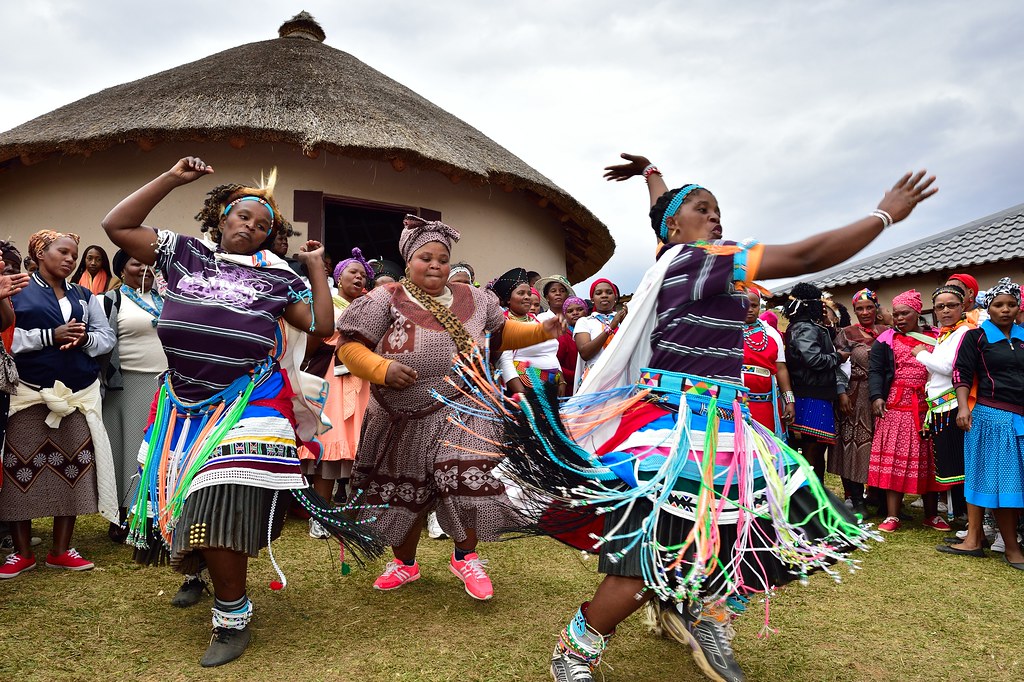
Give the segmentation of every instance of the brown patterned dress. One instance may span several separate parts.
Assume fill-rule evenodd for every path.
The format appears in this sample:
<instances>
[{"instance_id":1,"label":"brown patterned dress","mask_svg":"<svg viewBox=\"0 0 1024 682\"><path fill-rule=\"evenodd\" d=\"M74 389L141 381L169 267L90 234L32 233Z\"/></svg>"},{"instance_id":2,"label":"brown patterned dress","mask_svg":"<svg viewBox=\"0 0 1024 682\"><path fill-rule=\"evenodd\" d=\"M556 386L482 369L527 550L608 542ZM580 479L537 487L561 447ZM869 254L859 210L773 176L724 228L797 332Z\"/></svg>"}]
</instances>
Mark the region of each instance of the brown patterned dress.
<instances>
[{"instance_id":1,"label":"brown patterned dress","mask_svg":"<svg viewBox=\"0 0 1024 682\"><path fill-rule=\"evenodd\" d=\"M828 471L849 480L863 484L867 481L875 422L868 390L868 359L870 348L879 334L889 329L886 325L876 324L869 332L857 323L843 329L838 336L836 346L851 353L851 376L847 392L853 405L854 414L848 417L839 413L838 438L828 459Z\"/></svg>"},{"instance_id":2,"label":"brown patterned dress","mask_svg":"<svg viewBox=\"0 0 1024 682\"><path fill-rule=\"evenodd\" d=\"M391 546L400 545L420 518L435 506L441 528L458 543L466 538L468 529L474 529L481 541L496 541L502 530L523 525L511 508L501 484L489 473L499 461L497 455L481 454L498 450L469 431L497 441L497 424L477 417L464 417L465 430L448 420L454 411L432 397L432 390L451 398L457 393L445 380L450 376L456 344L434 316L414 301L400 284L387 284L354 301L338 319L339 345L356 340L385 358L398 361L417 371L418 379L413 386L400 390L374 384L364 420L352 480L353 489L364 491L366 504L388 505L388 509L363 511L364 517L376 516L373 529ZM499 332L506 320L495 298L469 285L453 284L450 310L482 347L486 331Z\"/></svg>"}]
</instances>

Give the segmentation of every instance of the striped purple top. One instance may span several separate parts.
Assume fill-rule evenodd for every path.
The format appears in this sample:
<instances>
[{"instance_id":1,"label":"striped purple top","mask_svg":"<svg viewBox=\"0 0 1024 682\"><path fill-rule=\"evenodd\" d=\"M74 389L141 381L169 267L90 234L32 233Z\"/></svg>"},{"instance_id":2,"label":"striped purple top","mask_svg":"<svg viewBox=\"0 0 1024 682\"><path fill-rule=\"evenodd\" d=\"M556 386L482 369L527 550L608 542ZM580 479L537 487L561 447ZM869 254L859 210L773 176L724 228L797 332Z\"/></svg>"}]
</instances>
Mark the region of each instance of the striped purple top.
<instances>
[{"instance_id":1,"label":"striped purple top","mask_svg":"<svg viewBox=\"0 0 1024 682\"><path fill-rule=\"evenodd\" d=\"M222 390L267 357L275 346L279 331L278 321L289 304L308 296L308 289L301 279L290 270L280 268L250 267L215 259L215 252L199 239L164 230L159 230L156 267L163 273L167 283L163 309L158 325L158 335L167 355L171 385L178 396L190 402L202 401Z\"/></svg>"},{"instance_id":2,"label":"striped purple top","mask_svg":"<svg viewBox=\"0 0 1024 682\"><path fill-rule=\"evenodd\" d=\"M746 254L757 242L715 241L716 246L740 246L740 253L717 255L698 245L684 243L668 268L658 297L657 320L651 339L653 353L650 362L651 367L741 384L741 369L743 357L742 329L748 308L748 300L745 293L736 289L734 281L749 281L755 273L741 272L740 266L746 262Z\"/></svg>"}]
</instances>

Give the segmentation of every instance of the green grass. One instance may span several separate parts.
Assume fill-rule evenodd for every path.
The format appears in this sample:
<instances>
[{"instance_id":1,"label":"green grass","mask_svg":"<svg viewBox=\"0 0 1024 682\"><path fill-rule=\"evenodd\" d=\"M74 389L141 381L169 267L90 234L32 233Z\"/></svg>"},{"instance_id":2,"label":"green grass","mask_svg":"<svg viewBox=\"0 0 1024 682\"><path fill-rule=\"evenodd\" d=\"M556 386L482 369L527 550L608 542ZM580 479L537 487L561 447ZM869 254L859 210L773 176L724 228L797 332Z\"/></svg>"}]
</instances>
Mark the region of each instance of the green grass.
<instances>
[{"instance_id":1,"label":"green grass","mask_svg":"<svg viewBox=\"0 0 1024 682\"><path fill-rule=\"evenodd\" d=\"M547 680L547 660L558 632L581 601L588 598L599 581L595 561L544 538L483 546L497 594L489 604L470 599L445 564L451 543L424 538L419 556L423 578L395 593L377 593L370 586L384 562L341 576L334 544L309 539L304 522L289 521L273 549L290 582L285 590L271 593L267 584L275 577L265 553L250 565L249 591L256 608L253 643L241 659L223 668L204 670L197 665L209 637L210 598L189 610L173 609L168 601L181 581L168 569L133 565L127 547L114 546L105 538L106 522L96 516L80 519L74 543L98 568L86 573L60 572L43 567L0 584L0 678L7 680L290 680L428 681ZM1024 675L1024 576L997 560L950 557L933 551L942 534L922 529L917 518L870 552L860 554L864 569L836 584L826 576L814 575L807 586L791 585L771 601L772 623L780 633L758 640L764 616L757 602L737 624L736 653L750 680L800 681L839 680L1018 680ZM702 679L685 648L647 634L638 615L621 625L608 651L603 672L607 681ZM37 521L33 530L49 545L49 521Z\"/></svg>"}]
</instances>

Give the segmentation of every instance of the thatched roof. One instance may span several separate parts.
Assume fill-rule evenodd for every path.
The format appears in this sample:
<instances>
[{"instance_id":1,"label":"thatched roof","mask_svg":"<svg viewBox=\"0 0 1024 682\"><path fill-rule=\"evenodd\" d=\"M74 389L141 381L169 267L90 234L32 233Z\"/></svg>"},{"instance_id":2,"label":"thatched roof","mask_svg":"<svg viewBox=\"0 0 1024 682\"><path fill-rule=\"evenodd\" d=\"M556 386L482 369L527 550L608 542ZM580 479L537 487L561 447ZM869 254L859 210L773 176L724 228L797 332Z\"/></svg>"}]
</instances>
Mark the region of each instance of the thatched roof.
<instances>
[{"instance_id":1,"label":"thatched roof","mask_svg":"<svg viewBox=\"0 0 1024 682\"><path fill-rule=\"evenodd\" d=\"M577 282L594 274L612 255L615 244L606 226L578 201L526 163L471 126L350 55L322 43L323 30L304 12L281 26L280 38L243 45L142 79L103 90L0 134L0 164L34 163L52 154L86 155L132 141L146 150L161 142L222 141L237 146L266 142L294 144L313 157L322 151L356 158L389 161L398 169L410 166L442 172L453 180L497 185L507 191L523 190L543 210L551 211L565 230L567 276Z\"/></svg>"}]
</instances>

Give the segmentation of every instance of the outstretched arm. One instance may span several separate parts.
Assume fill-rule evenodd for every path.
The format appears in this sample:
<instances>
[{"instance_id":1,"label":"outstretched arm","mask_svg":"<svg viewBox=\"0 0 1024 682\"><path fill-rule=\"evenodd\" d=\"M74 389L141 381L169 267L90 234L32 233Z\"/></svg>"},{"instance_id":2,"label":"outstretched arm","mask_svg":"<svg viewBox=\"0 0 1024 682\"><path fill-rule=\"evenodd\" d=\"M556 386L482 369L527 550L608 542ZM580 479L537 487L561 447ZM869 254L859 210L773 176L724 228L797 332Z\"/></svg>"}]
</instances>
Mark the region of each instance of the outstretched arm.
<instances>
[{"instance_id":1,"label":"outstretched arm","mask_svg":"<svg viewBox=\"0 0 1024 682\"><path fill-rule=\"evenodd\" d=\"M822 270L838 264L858 253L879 235L886 226L882 218L870 215L844 227L821 233L800 241L782 245L766 245L758 273L759 278L768 279L797 276ZM916 205L935 194L938 189L931 187L935 179L922 170L914 174L906 173L884 196L877 209L891 216L893 224L901 221L908 217Z\"/></svg>"},{"instance_id":2,"label":"outstretched arm","mask_svg":"<svg viewBox=\"0 0 1024 682\"><path fill-rule=\"evenodd\" d=\"M817 234L806 239L788 244L766 246L757 273L759 280L798 276L832 267L855 255L877 237L885 227L882 219L872 215L841 228ZM925 177L926 171L920 171L915 174L907 173L885 195L877 208L889 214L893 224L904 220L918 204L937 192L937 188L933 188L934 176ZM647 157L624 153L620 155L628 163L606 166L604 177L610 181L623 181L635 176L642 175L650 163ZM656 171L646 175L651 207L662 194L669 190L660 173Z\"/></svg>"},{"instance_id":3,"label":"outstretched arm","mask_svg":"<svg viewBox=\"0 0 1024 682\"><path fill-rule=\"evenodd\" d=\"M155 247L156 236L154 228L143 226L143 222L156 205L162 200L175 188L192 182L205 175L213 173L214 169L197 157L187 157L178 161L171 169L157 177L124 199L107 214L101 224L111 241L138 261L148 265L154 265L156 256Z\"/></svg>"}]
</instances>

